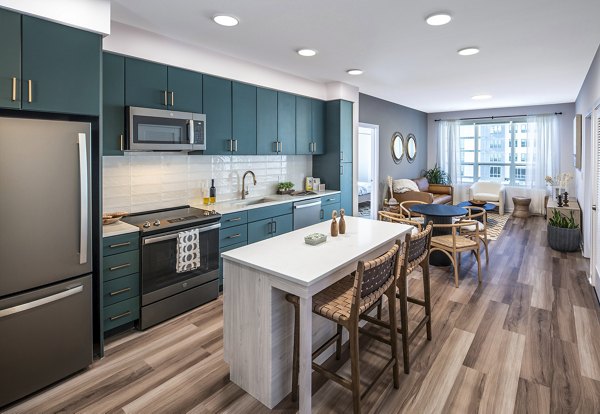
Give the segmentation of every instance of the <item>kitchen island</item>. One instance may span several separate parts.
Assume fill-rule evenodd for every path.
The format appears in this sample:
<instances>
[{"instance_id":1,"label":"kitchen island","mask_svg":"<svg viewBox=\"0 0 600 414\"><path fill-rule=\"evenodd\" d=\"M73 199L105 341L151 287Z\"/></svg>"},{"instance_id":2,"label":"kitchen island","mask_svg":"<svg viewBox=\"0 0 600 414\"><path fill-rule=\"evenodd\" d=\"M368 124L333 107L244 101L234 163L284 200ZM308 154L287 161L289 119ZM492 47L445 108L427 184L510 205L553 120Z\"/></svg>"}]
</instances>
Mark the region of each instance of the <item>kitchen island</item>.
<instances>
[{"instance_id":1,"label":"kitchen island","mask_svg":"<svg viewBox=\"0 0 600 414\"><path fill-rule=\"evenodd\" d=\"M225 360L230 364L230 379L269 408L274 408L291 390L293 335L293 308L285 299L286 292L300 296L300 354L299 405L301 413L311 413L311 357L313 345L319 345L335 331L335 324L312 314L312 296L356 269L357 260L373 258L389 249L395 241L411 231L411 226L346 216L347 233L334 238L329 235L330 225L327 221L256 243L223 253L224 279L223 295L224 311L224 336ZM316 246L304 244L304 236L316 232L328 235L326 242Z\"/></svg>"}]
</instances>

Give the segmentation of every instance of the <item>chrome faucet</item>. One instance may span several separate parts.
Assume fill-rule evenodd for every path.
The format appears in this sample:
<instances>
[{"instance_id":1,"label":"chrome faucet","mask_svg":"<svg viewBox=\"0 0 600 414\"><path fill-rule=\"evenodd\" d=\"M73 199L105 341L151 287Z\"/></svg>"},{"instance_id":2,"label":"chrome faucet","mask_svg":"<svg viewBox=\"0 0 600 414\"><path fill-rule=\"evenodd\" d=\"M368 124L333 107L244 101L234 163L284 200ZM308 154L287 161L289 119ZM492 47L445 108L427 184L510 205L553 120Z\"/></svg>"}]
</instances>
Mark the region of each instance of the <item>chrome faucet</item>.
<instances>
[{"instance_id":1,"label":"chrome faucet","mask_svg":"<svg viewBox=\"0 0 600 414\"><path fill-rule=\"evenodd\" d=\"M241 198L243 199L247 198L246 197L249 193L248 189L245 185L245 179L248 174L251 174L253 179L253 184L256 185L257 183L256 177L254 172L253 172L249 170L245 172L242 179L242 194Z\"/></svg>"}]
</instances>

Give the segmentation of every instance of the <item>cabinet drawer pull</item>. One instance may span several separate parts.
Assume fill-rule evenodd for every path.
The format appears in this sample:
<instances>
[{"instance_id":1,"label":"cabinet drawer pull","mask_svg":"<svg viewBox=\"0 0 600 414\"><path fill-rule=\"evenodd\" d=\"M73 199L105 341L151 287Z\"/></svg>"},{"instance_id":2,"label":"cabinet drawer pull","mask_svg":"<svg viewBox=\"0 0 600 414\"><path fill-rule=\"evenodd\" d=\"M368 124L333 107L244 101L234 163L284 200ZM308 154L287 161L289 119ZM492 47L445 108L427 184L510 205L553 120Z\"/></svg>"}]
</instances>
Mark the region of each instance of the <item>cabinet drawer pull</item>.
<instances>
[{"instance_id":1,"label":"cabinet drawer pull","mask_svg":"<svg viewBox=\"0 0 600 414\"><path fill-rule=\"evenodd\" d=\"M129 291L132 289L129 287L128 287L115 291L109 293L109 296L115 296Z\"/></svg>"},{"instance_id":2,"label":"cabinet drawer pull","mask_svg":"<svg viewBox=\"0 0 600 414\"><path fill-rule=\"evenodd\" d=\"M227 140L228 146L228 147L227 151L232 152L233 150L233 141L234 140L231 139Z\"/></svg>"},{"instance_id":3,"label":"cabinet drawer pull","mask_svg":"<svg viewBox=\"0 0 600 414\"><path fill-rule=\"evenodd\" d=\"M109 318L111 322L112 321L125 317L131 314L131 311L127 311L123 313L118 315L112 316Z\"/></svg>"},{"instance_id":4,"label":"cabinet drawer pull","mask_svg":"<svg viewBox=\"0 0 600 414\"><path fill-rule=\"evenodd\" d=\"M231 239L240 237L242 235L239 233L237 234L231 235L227 237L227 239Z\"/></svg>"},{"instance_id":5,"label":"cabinet drawer pull","mask_svg":"<svg viewBox=\"0 0 600 414\"><path fill-rule=\"evenodd\" d=\"M28 80L28 102L31 103L32 103L32 80Z\"/></svg>"},{"instance_id":6,"label":"cabinet drawer pull","mask_svg":"<svg viewBox=\"0 0 600 414\"><path fill-rule=\"evenodd\" d=\"M174 92L172 91L168 92L170 93L170 98L172 108L174 105Z\"/></svg>"},{"instance_id":7,"label":"cabinet drawer pull","mask_svg":"<svg viewBox=\"0 0 600 414\"><path fill-rule=\"evenodd\" d=\"M231 222L236 222L241 220L241 217L236 217L234 218L229 219L226 221Z\"/></svg>"},{"instance_id":8,"label":"cabinet drawer pull","mask_svg":"<svg viewBox=\"0 0 600 414\"><path fill-rule=\"evenodd\" d=\"M236 152L238 151L238 140L236 139L232 141L234 142L234 147L233 151Z\"/></svg>"},{"instance_id":9,"label":"cabinet drawer pull","mask_svg":"<svg viewBox=\"0 0 600 414\"><path fill-rule=\"evenodd\" d=\"M335 198L329 198L325 201L335 201Z\"/></svg>"},{"instance_id":10,"label":"cabinet drawer pull","mask_svg":"<svg viewBox=\"0 0 600 414\"><path fill-rule=\"evenodd\" d=\"M17 79L18 78L14 77L12 79L12 94L11 99L12 101L16 101L17 93L16 88L17 90Z\"/></svg>"},{"instance_id":11,"label":"cabinet drawer pull","mask_svg":"<svg viewBox=\"0 0 600 414\"><path fill-rule=\"evenodd\" d=\"M344 154L342 150L340 153L340 160L343 161L344 159L344 155L342 154Z\"/></svg>"},{"instance_id":12,"label":"cabinet drawer pull","mask_svg":"<svg viewBox=\"0 0 600 414\"><path fill-rule=\"evenodd\" d=\"M114 271L129 267L132 264L128 263L124 263L126 264L123 264L112 267L109 268L110 271Z\"/></svg>"},{"instance_id":13,"label":"cabinet drawer pull","mask_svg":"<svg viewBox=\"0 0 600 414\"><path fill-rule=\"evenodd\" d=\"M120 134L120 150L123 151L125 150L124 135L125 134Z\"/></svg>"},{"instance_id":14,"label":"cabinet drawer pull","mask_svg":"<svg viewBox=\"0 0 600 414\"><path fill-rule=\"evenodd\" d=\"M129 242L125 242L113 244L109 245L110 248L116 248L121 247L128 246L132 243L128 241Z\"/></svg>"},{"instance_id":15,"label":"cabinet drawer pull","mask_svg":"<svg viewBox=\"0 0 600 414\"><path fill-rule=\"evenodd\" d=\"M279 152L283 152L283 142L279 142Z\"/></svg>"},{"instance_id":16,"label":"cabinet drawer pull","mask_svg":"<svg viewBox=\"0 0 600 414\"><path fill-rule=\"evenodd\" d=\"M163 104L165 107L168 106L167 94L167 90L164 90L163 93L164 100Z\"/></svg>"},{"instance_id":17,"label":"cabinet drawer pull","mask_svg":"<svg viewBox=\"0 0 600 414\"><path fill-rule=\"evenodd\" d=\"M272 232L273 233L277 233L277 222L275 221L273 221L274 229Z\"/></svg>"}]
</instances>

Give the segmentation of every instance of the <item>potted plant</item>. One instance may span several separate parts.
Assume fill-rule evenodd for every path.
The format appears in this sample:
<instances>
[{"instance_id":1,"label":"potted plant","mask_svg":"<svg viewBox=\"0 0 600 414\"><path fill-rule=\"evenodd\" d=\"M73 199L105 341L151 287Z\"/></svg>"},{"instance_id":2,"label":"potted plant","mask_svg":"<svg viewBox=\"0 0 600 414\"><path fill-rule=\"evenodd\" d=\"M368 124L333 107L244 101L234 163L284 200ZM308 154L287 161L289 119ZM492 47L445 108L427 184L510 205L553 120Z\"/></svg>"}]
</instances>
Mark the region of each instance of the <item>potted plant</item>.
<instances>
[{"instance_id":1,"label":"potted plant","mask_svg":"<svg viewBox=\"0 0 600 414\"><path fill-rule=\"evenodd\" d=\"M422 174L427 180L430 184L442 184L446 185L451 184L450 176L444 171L440 169L436 162L434 167L430 169L422 171Z\"/></svg>"},{"instance_id":2,"label":"potted plant","mask_svg":"<svg viewBox=\"0 0 600 414\"><path fill-rule=\"evenodd\" d=\"M563 252L570 252L579 250L580 246L580 239L581 235L579 225L575 223L572 211L569 218L560 213L560 211L555 209L551 218L549 219L547 227L547 237L550 247L555 250Z\"/></svg>"},{"instance_id":3,"label":"potted plant","mask_svg":"<svg viewBox=\"0 0 600 414\"><path fill-rule=\"evenodd\" d=\"M292 182L286 181L288 182L282 182L278 184L277 189L277 193L280 194L290 194L294 191L293 189L294 185Z\"/></svg>"}]
</instances>

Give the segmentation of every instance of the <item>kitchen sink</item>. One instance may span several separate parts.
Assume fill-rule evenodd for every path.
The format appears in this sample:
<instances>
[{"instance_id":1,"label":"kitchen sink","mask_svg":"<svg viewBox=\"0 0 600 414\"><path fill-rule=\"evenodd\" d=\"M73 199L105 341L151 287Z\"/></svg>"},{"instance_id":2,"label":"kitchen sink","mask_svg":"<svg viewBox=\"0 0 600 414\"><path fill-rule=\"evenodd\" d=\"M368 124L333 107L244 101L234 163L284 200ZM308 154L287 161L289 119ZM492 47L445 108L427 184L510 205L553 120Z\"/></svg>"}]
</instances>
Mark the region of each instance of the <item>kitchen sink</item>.
<instances>
[{"instance_id":1,"label":"kitchen sink","mask_svg":"<svg viewBox=\"0 0 600 414\"><path fill-rule=\"evenodd\" d=\"M264 197L262 198L241 200L231 203L235 205L246 206L259 204L277 201L274 198Z\"/></svg>"}]
</instances>

